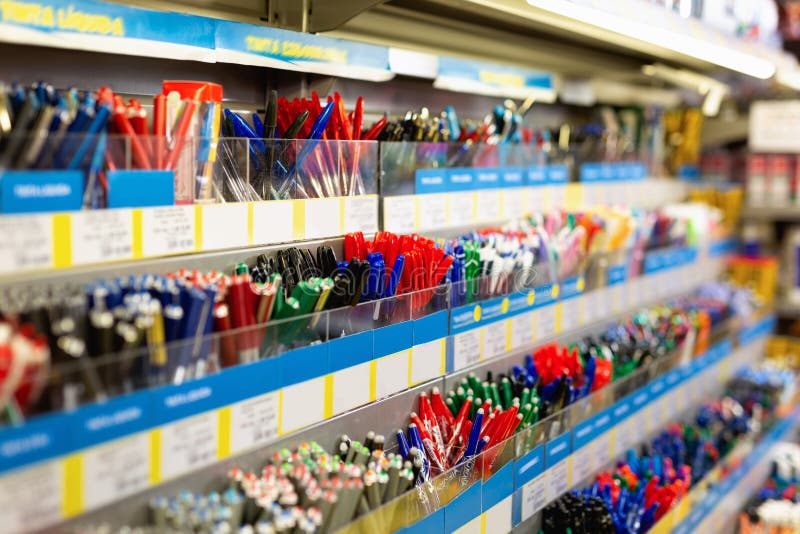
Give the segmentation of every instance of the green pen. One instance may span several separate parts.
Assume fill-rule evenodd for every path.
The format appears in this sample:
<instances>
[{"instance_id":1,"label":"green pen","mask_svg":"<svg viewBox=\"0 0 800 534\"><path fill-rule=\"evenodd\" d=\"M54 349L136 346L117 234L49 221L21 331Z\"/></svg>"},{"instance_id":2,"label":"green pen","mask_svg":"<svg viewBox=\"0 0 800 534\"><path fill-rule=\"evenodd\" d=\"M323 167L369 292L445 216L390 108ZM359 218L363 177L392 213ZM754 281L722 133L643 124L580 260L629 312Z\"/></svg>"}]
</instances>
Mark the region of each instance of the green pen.
<instances>
[{"instance_id":1,"label":"green pen","mask_svg":"<svg viewBox=\"0 0 800 534\"><path fill-rule=\"evenodd\" d=\"M454 417L457 417L458 413L458 411L456 408L455 403L452 397L448 397L445 401L445 403L448 408Z\"/></svg>"},{"instance_id":2,"label":"green pen","mask_svg":"<svg viewBox=\"0 0 800 534\"><path fill-rule=\"evenodd\" d=\"M469 417L471 420L474 419L478 409L482 406L483 402L481 398L477 397L478 398L475 398L471 406Z\"/></svg>"},{"instance_id":3,"label":"green pen","mask_svg":"<svg viewBox=\"0 0 800 534\"><path fill-rule=\"evenodd\" d=\"M522 389L522 394L520 399L520 403L523 407L524 406L529 403L531 394L530 389L526 388Z\"/></svg>"},{"instance_id":4,"label":"green pen","mask_svg":"<svg viewBox=\"0 0 800 534\"><path fill-rule=\"evenodd\" d=\"M490 387L490 393L493 400L494 405L502 407L502 403L500 397L499 391L496 383L492 382L489 387Z\"/></svg>"},{"instance_id":5,"label":"green pen","mask_svg":"<svg viewBox=\"0 0 800 534\"><path fill-rule=\"evenodd\" d=\"M249 271L247 264L243 262L238 262L235 268L235 274L239 275L243 274L247 274Z\"/></svg>"},{"instance_id":6,"label":"green pen","mask_svg":"<svg viewBox=\"0 0 800 534\"><path fill-rule=\"evenodd\" d=\"M510 380L506 377L504 377L501 382L501 389L500 391L502 399L502 405L504 410L510 408L512 398Z\"/></svg>"}]
</instances>

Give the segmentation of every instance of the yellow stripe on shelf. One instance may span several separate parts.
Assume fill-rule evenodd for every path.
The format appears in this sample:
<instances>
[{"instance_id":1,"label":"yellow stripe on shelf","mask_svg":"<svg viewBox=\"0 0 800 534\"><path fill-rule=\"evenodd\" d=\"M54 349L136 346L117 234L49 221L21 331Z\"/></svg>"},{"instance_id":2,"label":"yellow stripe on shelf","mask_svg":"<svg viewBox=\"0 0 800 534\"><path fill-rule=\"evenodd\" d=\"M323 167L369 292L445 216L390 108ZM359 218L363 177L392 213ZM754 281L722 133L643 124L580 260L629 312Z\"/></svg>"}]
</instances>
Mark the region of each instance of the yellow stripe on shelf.
<instances>
[{"instance_id":1,"label":"yellow stripe on shelf","mask_svg":"<svg viewBox=\"0 0 800 534\"><path fill-rule=\"evenodd\" d=\"M344 196L339 199L339 234L345 234L345 220L346 200Z\"/></svg>"},{"instance_id":2,"label":"yellow stripe on shelf","mask_svg":"<svg viewBox=\"0 0 800 534\"><path fill-rule=\"evenodd\" d=\"M441 351L440 349L440 375L443 376L446 374L446 342L443 338L440 342Z\"/></svg>"},{"instance_id":3,"label":"yellow stripe on shelf","mask_svg":"<svg viewBox=\"0 0 800 534\"><path fill-rule=\"evenodd\" d=\"M377 360L372 360L370 363L370 391L369 398L370 402L374 402L376 400L377 392Z\"/></svg>"},{"instance_id":4,"label":"yellow stripe on shelf","mask_svg":"<svg viewBox=\"0 0 800 534\"><path fill-rule=\"evenodd\" d=\"M283 391L278 389L278 409L277 422L278 436L283 436L282 422L283 424Z\"/></svg>"},{"instance_id":5,"label":"yellow stripe on shelf","mask_svg":"<svg viewBox=\"0 0 800 534\"><path fill-rule=\"evenodd\" d=\"M480 524L480 533L482 534L486 534L487 530L487 513L485 512L481 514L480 519L481 519Z\"/></svg>"},{"instance_id":6,"label":"yellow stripe on shelf","mask_svg":"<svg viewBox=\"0 0 800 534\"><path fill-rule=\"evenodd\" d=\"M63 515L68 518L75 516L83 512L84 505L83 498L83 458L82 454L75 454L66 457L63 462L63 491L64 491L62 504L63 508Z\"/></svg>"},{"instance_id":7,"label":"yellow stripe on shelf","mask_svg":"<svg viewBox=\"0 0 800 534\"><path fill-rule=\"evenodd\" d=\"M409 350L408 367L408 386L409 388L413 386L412 380L413 372L413 347Z\"/></svg>"},{"instance_id":8,"label":"yellow stripe on shelf","mask_svg":"<svg viewBox=\"0 0 800 534\"><path fill-rule=\"evenodd\" d=\"M248 209L248 219L247 223L248 231L248 245L251 246L254 244L254 203L250 201L247 205Z\"/></svg>"},{"instance_id":9,"label":"yellow stripe on shelf","mask_svg":"<svg viewBox=\"0 0 800 534\"><path fill-rule=\"evenodd\" d=\"M506 352L510 352L512 349L512 320L507 318L506 323L506 341L505 339Z\"/></svg>"},{"instance_id":10,"label":"yellow stripe on shelf","mask_svg":"<svg viewBox=\"0 0 800 534\"><path fill-rule=\"evenodd\" d=\"M132 214L133 224L132 222L133 238L133 243L132 250L134 259L141 259L143 256L143 238L142 215L142 209L133 209Z\"/></svg>"},{"instance_id":11,"label":"yellow stripe on shelf","mask_svg":"<svg viewBox=\"0 0 800 534\"><path fill-rule=\"evenodd\" d=\"M71 218L69 214L56 214L52 216L53 228L53 263L55 268L65 268L72 265L71 238Z\"/></svg>"},{"instance_id":12,"label":"yellow stripe on shelf","mask_svg":"<svg viewBox=\"0 0 800 534\"><path fill-rule=\"evenodd\" d=\"M413 200L414 200L414 226L415 230L419 230L421 227L421 214L422 210L421 201L421 196L415 196Z\"/></svg>"},{"instance_id":13,"label":"yellow stripe on shelf","mask_svg":"<svg viewBox=\"0 0 800 534\"><path fill-rule=\"evenodd\" d=\"M231 407L225 407L218 410L218 458L221 459L227 458L231 453Z\"/></svg>"},{"instance_id":14,"label":"yellow stripe on shelf","mask_svg":"<svg viewBox=\"0 0 800 534\"><path fill-rule=\"evenodd\" d=\"M325 376L324 385L324 409L323 416L325 420L330 419L333 415L334 375L333 374L329 374Z\"/></svg>"},{"instance_id":15,"label":"yellow stripe on shelf","mask_svg":"<svg viewBox=\"0 0 800 534\"><path fill-rule=\"evenodd\" d=\"M296 240L301 240L305 239L305 220L306 200L293 200L293 219L292 223L293 233L293 238Z\"/></svg>"},{"instance_id":16,"label":"yellow stripe on shelf","mask_svg":"<svg viewBox=\"0 0 800 534\"><path fill-rule=\"evenodd\" d=\"M479 361L483 361L484 359L484 349L485 331L485 327L480 327L479 330Z\"/></svg>"},{"instance_id":17,"label":"yellow stripe on shelf","mask_svg":"<svg viewBox=\"0 0 800 534\"><path fill-rule=\"evenodd\" d=\"M150 459L151 463L150 468L150 483L153 485L160 483L161 479L161 429L155 429L150 432L150 440L151 452Z\"/></svg>"},{"instance_id":18,"label":"yellow stripe on shelf","mask_svg":"<svg viewBox=\"0 0 800 534\"><path fill-rule=\"evenodd\" d=\"M203 205L195 205L195 251L202 251L203 249Z\"/></svg>"},{"instance_id":19,"label":"yellow stripe on shelf","mask_svg":"<svg viewBox=\"0 0 800 534\"><path fill-rule=\"evenodd\" d=\"M562 332L563 318L563 303L559 302L555 304L554 323L554 328L555 334L559 334Z\"/></svg>"}]
</instances>

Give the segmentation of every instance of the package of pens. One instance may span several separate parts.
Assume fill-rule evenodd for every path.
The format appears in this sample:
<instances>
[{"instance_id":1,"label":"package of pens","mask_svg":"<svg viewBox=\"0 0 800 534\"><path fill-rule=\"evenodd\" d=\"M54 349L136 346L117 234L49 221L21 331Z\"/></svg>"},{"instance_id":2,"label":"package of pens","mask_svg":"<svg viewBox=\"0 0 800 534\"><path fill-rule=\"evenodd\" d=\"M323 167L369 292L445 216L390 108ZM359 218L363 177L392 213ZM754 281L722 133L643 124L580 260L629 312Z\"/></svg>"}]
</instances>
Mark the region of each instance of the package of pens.
<instances>
[{"instance_id":1,"label":"package of pens","mask_svg":"<svg viewBox=\"0 0 800 534\"><path fill-rule=\"evenodd\" d=\"M371 194L377 193L377 167L378 147L375 140L385 125L385 118L368 127L364 120L364 102L362 97L357 100L352 111L348 112L339 93L335 93L323 103L315 91L310 98L289 100L272 91L264 114L253 113L248 116L226 108L222 118L218 162L214 171L214 188L221 201L281 200L290 199L325 198Z\"/></svg>"},{"instance_id":2,"label":"package of pens","mask_svg":"<svg viewBox=\"0 0 800 534\"><path fill-rule=\"evenodd\" d=\"M739 518L739 534L794 534L800 530L800 444L784 442L776 445L772 453L772 462L768 478L748 502Z\"/></svg>"}]
</instances>

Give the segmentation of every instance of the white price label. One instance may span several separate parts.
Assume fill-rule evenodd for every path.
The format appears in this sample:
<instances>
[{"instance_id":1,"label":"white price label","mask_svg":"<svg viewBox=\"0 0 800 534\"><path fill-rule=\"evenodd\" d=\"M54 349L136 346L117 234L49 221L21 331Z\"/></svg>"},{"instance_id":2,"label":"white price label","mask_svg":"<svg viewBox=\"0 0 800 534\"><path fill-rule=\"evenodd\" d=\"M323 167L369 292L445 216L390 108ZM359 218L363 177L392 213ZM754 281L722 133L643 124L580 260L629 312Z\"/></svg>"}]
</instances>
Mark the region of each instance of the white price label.
<instances>
[{"instance_id":1,"label":"white price label","mask_svg":"<svg viewBox=\"0 0 800 534\"><path fill-rule=\"evenodd\" d=\"M571 457L567 457L548 469L546 473L548 477L548 502L553 501L568 491L570 487L570 470L569 465L571 461Z\"/></svg>"},{"instance_id":2,"label":"white price label","mask_svg":"<svg viewBox=\"0 0 800 534\"><path fill-rule=\"evenodd\" d=\"M195 206L168 206L142 209L142 254L147 257L195 251Z\"/></svg>"},{"instance_id":3,"label":"white price label","mask_svg":"<svg viewBox=\"0 0 800 534\"><path fill-rule=\"evenodd\" d=\"M546 473L543 473L523 486L521 492L522 499L521 512L521 520L524 521L530 518L545 506L546 500Z\"/></svg>"},{"instance_id":4,"label":"white price label","mask_svg":"<svg viewBox=\"0 0 800 534\"><path fill-rule=\"evenodd\" d=\"M566 185L554 185L550 186L549 203L549 207L553 209L565 209L566 199Z\"/></svg>"},{"instance_id":5,"label":"white price label","mask_svg":"<svg viewBox=\"0 0 800 534\"><path fill-rule=\"evenodd\" d=\"M150 454L150 438L148 433L140 433L133 436L117 440L87 451L84 456L84 482L85 508L92 509L125 497L146 488L149 484Z\"/></svg>"},{"instance_id":6,"label":"white price label","mask_svg":"<svg viewBox=\"0 0 800 534\"><path fill-rule=\"evenodd\" d=\"M89 211L71 214L72 262L75 265L127 259L133 258L133 217L132 210L126 209L111 209L105 210Z\"/></svg>"},{"instance_id":7,"label":"white price label","mask_svg":"<svg viewBox=\"0 0 800 534\"><path fill-rule=\"evenodd\" d=\"M528 188L528 202L529 212L538 212L545 211L548 203L547 198L548 192L546 187L540 186L536 186Z\"/></svg>"},{"instance_id":8,"label":"white price label","mask_svg":"<svg viewBox=\"0 0 800 534\"><path fill-rule=\"evenodd\" d=\"M570 331L580 326L581 322L581 296L576 296L563 301L562 306L562 332L566 331Z\"/></svg>"},{"instance_id":9,"label":"white price label","mask_svg":"<svg viewBox=\"0 0 800 534\"><path fill-rule=\"evenodd\" d=\"M475 328L453 336L453 347L454 371L459 370L476 363L480 360L481 346L481 337L479 328Z\"/></svg>"},{"instance_id":10,"label":"white price label","mask_svg":"<svg viewBox=\"0 0 800 534\"><path fill-rule=\"evenodd\" d=\"M475 197L472 192L457 192L453 193L449 193L449 226L462 226L474 223L475 205Z\"/></svg>"},{"instance_id":11,"label":"white price label","mask_svg":"<svg viewBox=\"0 0 800 534\"><path fill-rule=\"evenodd\" d=\"M539 309L537 325L537 339L540 339L551 336L555 333L555 326L556 304L550 304Z\"/></svg>"},{"instance_id":12,"label":"white price label","mask_svg":"<svg viewBox=\"0 0 800 534\"><path fill-rule=\"evenodd\" d=\"M573 453L573 466L572 479L576 482L582 482L589 478L594 472L594 468L593 451L590 443L582 447Z\"/></svg>"},{"instance_id":13,"label":"white price label","mask_svg":"<svg viewBox=\"0 0 800 534\"><path fill-rule=\"evenodd\" d=\"M419 230L426 230L443 228L448 226L447 217L447 203L448 201L446 192L420 195L417 197L419 218Z\"/></svg>"},{"instance_id":14,"label":"white price label","mask_svg":"<svg viewBox=\"0 0 800 534\"><path fill-rule=\"evenodd\" d=\"M341 235L340 212L340 199L336 198L308 199L305 208L305 229L306 239L312 239L337 235Z\"/></svg>"},{"instance_id":15,"label":"white price label","mask_svg":"<svg viewBox=\"0 0 800 534\"><path fill-rule=\"evenodd\" d=\"M412 348L411 359L411 381L409 387L426 380L440 376L444 373L444 363L445 339L438 339L424 344L416 345Z\"/></svg>"},{"instance_id":16,"label":"white price label","mask_svg":"<svg viewBox=\"0 0 800 534\"><path fill-rule=\"evenodd\" d=\"M591 442L590 446L593 451L593 463L592 467L593 471L600 469L609 464L615 455L615 452L612 447L612 431L607 431Z\"/></svg>"},{"instance_id":17,"label":"white price label","mask_svg":"<svg viewBox=\"0 0 800 534\"><path fill-rule=\"evenodd\" d=\"M4 532L14 533L36 531L62 520L63 473L61 462L54 461L0 477L0 523Z\"/></svg>"},{"instance_id":18,"label":"white price label","mask_svg":"<svg viewBox=\"0 0 800 534\"><path fill-rule=\"evenodd\" d=\"M411 233L416 230L415 225L416 217L415 213L416 205L415 195L404 195L384 198L384 208L383 212L384 226L387 231L398 233Z\"/></svg>"},{"instance_id":19,"label":"white price label","mask_svg":"<svg viewBox=\"0 0 800 534\"><path fill-rule=\"evenodd\" d=\"M501 320L489 324L484 327L483 354L486 359L491 358L505 354L506 348L507 320Z\"/></svg>"},{"instance_id":20,"label":"white price label","mask_svg":"<svg viewBox=\"0 0 800 534\"><path fill-rule=\"evenodd\" d=\"M358 196L349 196L344 198L344 225L343 232L346 233L357 231L361 231L365 234L370 234L375 233L378 229L378 200L377 195L362 195Z\"/></svg>"},{"instance_id":21,"label":"white price label","mask_svg":"<svg viewBox=\"0 0 800 534\"><path fill-rule=\"evenodd\" d=\"M202 249L206 251L248 246L248 205L244 203L232 203L228 204L207 205L202 207ZM283 224L288 225L284 220Z\"/></svg>"},{"instance_id":22,"label":"white price label","mask_svg":"<svg viewBox=\"0 0 800 534\"><path fill-rule=\"evenodd\" d=\"M253 202L253 245L259 245L291 242L294 236L293 231L294 205L292 200L284 201Z\"/></svg>"},{"instance_id":23,"label":"white price label","mask_svg":"<svg viewBox=\"0 0 800 534\"><path fill-rule=\"evenodd\" d=\"M231 405L231 452L236 453L269 443L278 437L278 393L273 392Z\"/></svg>"},{"instance_id":24,"label":"white price label","mask_svg":"<svg viewBox=\"0 0 800 534\"><path fill-rule=\"evenodd\" d=\"M175 422L165 426L161 430L161 475L163 479L169 479L193 469L208 465L217 459L219 423L216 412L212 411Z\"/></svg>"},{"instance_id":25,"label":"white price label","mask_svg":"<svg viewBox=\"0 0 800 534\"><path fill-rule=\"evenodd\" d=\"M503 199L503 213L501 214L501 218L506 219L515 219L525 215L526 211L525 206L527 203L527 190L524 188L514 188L512 189L507 189L502 191Z\"/></svg>"},{"instance_id":26,"label":"white price label","mask_svg":"<svg viewBox=\"0 0 800 534\"><path fill-rule=\"evenodd\" d=\"M533 319L534 311L519 314L511 318L511 340L512 348L518 348L525 347L533 343L534 339L534 321Z\"/></svg>"},{"instance_id":27,"label":"white price label","mask_svg":"<svg viewBox=\"0 0 800 534\"><path fill-rule=\"evenodd\" d=\"M53 264L53 224L51 216L0 216L0 273L11 273L21 271L50 268Z\"/></svg>"},{"instance_id":28,"label":"white price label","mask_svg":"<svg viewBox=\"0 0 800 534\"><path fill-rule=\"evenodd\" d=\"M488 189L477 192L477 213L478 221L483 222L488 222L497 221L501 218L500 213L500 191L495 189Z\"/></svg>"},{"instance_id":29,"label":"white price label","mask_svg":"<svg viewBox=\"0 0 800 534\"><path fill-rule=\"evenodd\" d=\"M619 423L618 423L615 429L615 445L617 450L622 451L626 451L634 445L635 445L635 437L633 434L634 429L630 423L631 418L629 418Z\"/></svg>"}]
</instances>

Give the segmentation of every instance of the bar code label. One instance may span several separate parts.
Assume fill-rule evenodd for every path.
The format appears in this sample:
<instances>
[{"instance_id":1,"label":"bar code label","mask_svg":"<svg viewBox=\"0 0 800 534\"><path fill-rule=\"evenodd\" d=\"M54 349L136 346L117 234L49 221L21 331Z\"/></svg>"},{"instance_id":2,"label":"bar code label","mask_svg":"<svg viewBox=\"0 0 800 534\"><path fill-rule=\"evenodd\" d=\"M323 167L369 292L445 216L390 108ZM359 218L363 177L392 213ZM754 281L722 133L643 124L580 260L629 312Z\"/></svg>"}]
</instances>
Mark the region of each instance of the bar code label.
<instances>
[{"instance_id":1,"label":"bar code label","mask_svg":"<svg viewBox=\"0 0 800 534\"><path fill-rule=\"evenodd\" d=\"M511 318L511 342L512 348L518 348L527 346L533 343L534 339L534 319L533 321L534 312L531 311L517 315Z\"/></svg>"},{"instance_id":2,"label":"bar code label","mask_svg":"<svg viewBox=\"0 0 800 534\"><path fill-rule=\"evenodd\" d=\"M481 341L480 334L480 329L477 328L458 334L453 337L454 371L461 369L476 363L480 360Z\"/></svg>"},{"instance_id":3,"label":"bar code label","mask_svg":"<svg viewBox=\"0 0 800 534\"><path fill-rule=\"evenodd\" d=\"M418 229L437 229L447 227L447 198L446 194L433 193L418 196L418 212L419 216Z\"/></svg>"},{"instance_id":4,"label":"bar code label","mask_svg":"<svg viewBox=\"0 0 800 534\"><path fill-rule=\"evenodd\" d=\"M540 309L537 323L537 339L540 339L551 336L556 333L556 305L548 305Z\"/></svg>"},{"instance_id":5,"label":"bar code label","mask_svg":"<svg viewBox=\"0 0 800 534\"><path fill-rule=\"evenodd\" d=\"M84 454L84 492L86 509L92 509L134 493L147 487L149 483L150 449L149 433L141 433L130 437L117 440L102 446L91 449Z\"/></svg>"},{"instance_id":6,"label":"bar code label","mask_svg":"<svg viewBox=\"0 0 800 534\"><path fill-rule=\"evenodd\" d=\"M594 466L591 443L582 447L573 453L573 459L574 457L572 478L577 482L583 481L593 474L594 470Z\"/></svg>"},{"instance_id":7,"label":"bar code label","mask_svg":"<svg viewBox=\"0 0 800 534\"><path fill-rule=\"evenodd\" d=\"M133 258L133 217L132 210L126 209L110 209L76 213L71 215L72 264L77 265L127 259Z\"/></svg>"},{"instance_id":8,"label":"bar code label","mask_svg":"<svg viewBox=\"0 0 800 534\"><path fill-rule=\"evenodd\" d=\"M449 222L450 226L462 226L470 224L474 222L475 206L475 198L472 192L457 192L449 194Z\"/></svg>"},{"instance_id":9,"label":"bar code label","mask_svg":"<svg viewBox=\"0 0 800 534\"><path fill-rule=\"evenodd\" d=\"M294 201L287 201L276 201L256 202L252 204L253 214L253 245L284 243L293 241Z\"/></svg>"},{"instance_id":10,"label":"bar code label","mask_svg":"<svg viewBox=\"0 0 800 534\"><path fill-rule=\"evenodd\" d=\"M193 469L208 465L217 459L218 439L219 424L216 412L208 412L192 417L167 425L161 429L161 479L169 479Z\"/></svg>"},{"instance_id":11,"label":"bar code label","mask_svg":"<svg viewBox=\"0 0 800 534\"><path fill-rule=\"evenodd\" d=\"M415 213L416 201L415 196L411 195L399 196L384 198L383 211L384 226L387 231L398 233L410 233L418 229L415 226L416 217Z\"/></svg>"},{"instance_id":12,"label":"bar code label","mask_svg":"<svg viewBox=\"0 0 800 534\"><path fill-rule=\"evenodd\" d=\"M524 485L521 491L522 495L521 520L524 521L532 517L533 515L544 507L546 500L546 487L545 483L547 474L543 473L528 483Z\"/></svg>"},{"instance_id":13,"label":"bar code label","mask_svg":"<svg viewBox=\"0 0 800 534\"><path fill-rule=\"evenodd\" d=\"M485 359L496 357L506 353L507 321L501 320L489 324L484 327L484 331L483 354Z\"/></svg>"},{"instance_id":14,"label":"bar code label","mask_svg":"<svg viewBox=\"0 0 800 534\"><path fill-rule=\"evenodd\" d=\"M0 477L0 523L4 532L29 532L46 527L61 520L62 516L63 476L60 462L50 462L43 465Z\"/></svg>"},{"instance_id":15,"label":"bar code label","mask_svg":"<svg viewBox=\"0 0 800 534\"><path fill-rule=\"evenodd\" d=\"M53 224L51 216L0 216L0 273L10 273L21 271L50 268L53 264Z\"/></svg>"},{"instance_id":16,"label":"bar code label","mask_svg":"<svg viewBox=\"0 0 800 534\"><path fill-rule=\"evenodd\" d=\"M568 491L570 487L570 467L571 457L567 457L548 469L546 473L548 478L548 501L549 503Z\"/></svg>"},{"instance_id":17,"label":"bar code label","mask_svg":"<svg viewBox=\"0 0 800 534\"><path fill-rule=\"evenodd\" d=\"M370 234L375 233L378 229L378 202L377 195L363 195L343 198L344 222L343 232L346 233L357 231L361 231L365 234Z\"/></svg>"},{"instance_id":18,"label":"bar code label","mask_svg":"<svg viewBox=\"0 0 800 534\"><path fill-rule=\"evenodd\" d=\"M612 438L613 429L609 431L604 433L591 442L589 446L593 452L592 456L593 458L592 470L595 471L602 468L609 463L615 455L614 446L614 441Z\"/></svg>"},{"instance_id":19,"label":"bar code label","mask_svg":"<svg viewBox=\"0 0 800 534\"><path fill-rule=\"evenodd\" d=\"M231 406L231 452L236 453L269 443L278 436L278 393L269 393L248 400L237 403Z\"/></svg>"},{"instance_id":20,"label":"bar code label","mask_svg":"<svg viewBox=\"0 0 800 534\"><path fill-rule=\"evenodd\" d=\"M142 209L142 253L147 257L195 251L195 206L170 206Z\"/></svg>"}]
</instances>

